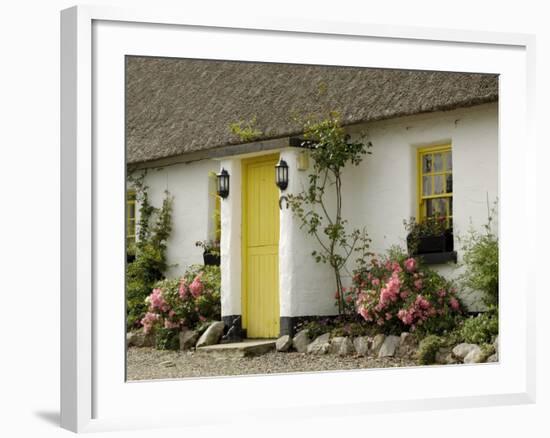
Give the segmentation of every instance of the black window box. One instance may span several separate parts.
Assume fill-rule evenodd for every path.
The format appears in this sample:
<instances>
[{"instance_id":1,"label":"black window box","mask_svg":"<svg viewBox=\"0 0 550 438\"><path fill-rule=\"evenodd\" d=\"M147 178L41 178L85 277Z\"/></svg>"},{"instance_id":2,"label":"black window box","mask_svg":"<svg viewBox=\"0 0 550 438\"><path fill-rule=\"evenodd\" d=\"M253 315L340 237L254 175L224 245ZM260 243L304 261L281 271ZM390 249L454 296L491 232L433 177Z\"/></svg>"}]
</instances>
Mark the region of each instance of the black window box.
<instances>
[{"instance_id":1,"label":"black window box","mask_svg":"<svg viewBox=\"0 0 550 438\"><path fill-rule=\"evenodd\" d=\"M457 255L456 251L445 251L447 252L432 253L418 254L414 255L418 257L426 264L429 265L438 264L442 264L446 263L451 262L457 263Z\"/></svg>"},{"instance_id":2,"label":"black window box","mask_svg":"<svg viewBox=\"0 0 550 438\"><path fill-rule=\"evenodd\" d=\"M214 254L205 252L204 254L203 252L203 257L204 265L209 266L220 266L220 255L218 254Z\"/></svg>"},{"instance_id":3,"label":"black window box","mask_svg":"<svg viewBox=\"0 0 550 438\"><path fill-rule=\"evenodd\" d=\"M432 253L452 252L454 249L454 241L452 229L448 229L443 233L439 235L422 236L418 238L417 247L413 249L413 239L410 233L407 237L407 246L410 255L418 255Z\"/></svg>"},{"instance_id":4,"label":"black window box","mask_svg":"<svg viewBox=\"0 0 550 438\"><path fill-rule=\"evenodd\" d=\"M407 237L407 243L409 254L423 259L424 263L429 264L440 264L452 261L457 263L457 254L454 250L454 241L452 229L448 229L443 233L439 235L423 236L418 238L417 247L414 248L412 236L409 234Z\"/></svg>"}]
</instances>

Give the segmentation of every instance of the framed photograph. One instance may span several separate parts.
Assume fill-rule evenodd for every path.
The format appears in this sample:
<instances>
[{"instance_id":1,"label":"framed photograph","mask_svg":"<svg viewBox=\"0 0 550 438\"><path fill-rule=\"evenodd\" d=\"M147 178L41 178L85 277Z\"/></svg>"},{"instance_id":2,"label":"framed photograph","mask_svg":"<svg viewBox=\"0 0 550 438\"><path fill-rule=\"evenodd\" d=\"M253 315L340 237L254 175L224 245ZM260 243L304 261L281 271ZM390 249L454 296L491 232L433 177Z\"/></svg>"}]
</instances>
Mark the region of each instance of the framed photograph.
<instances>
[{"instance_id":1,"label":"framed photograph","mask_svg":"<svg viewBox=\"0 0 550 438\"><path fill-rule=\"evenodd\" d=\"M534 252L535 147L530 126L534 108L534 36L355 24L265 20L225 22L178 14L76 6L61 13L62 91L62 394L61 424L70 431L85 431L191 425L216 418L221 424L235 418L326 415L534 403L534 269L522 255ZM228 400L214 406L212 399Z\"/></svg>"}]
</instances>

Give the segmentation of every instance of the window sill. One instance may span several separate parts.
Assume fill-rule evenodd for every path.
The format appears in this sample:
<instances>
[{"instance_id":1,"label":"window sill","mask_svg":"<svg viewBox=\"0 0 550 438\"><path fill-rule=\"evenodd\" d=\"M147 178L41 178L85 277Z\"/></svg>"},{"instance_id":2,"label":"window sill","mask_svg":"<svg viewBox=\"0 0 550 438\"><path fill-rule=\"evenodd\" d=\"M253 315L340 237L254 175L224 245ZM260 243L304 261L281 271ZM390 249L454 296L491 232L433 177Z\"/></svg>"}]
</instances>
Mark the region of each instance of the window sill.
<instances>
[{"instance_id":1,"label":"window sill","mask_svg":"<svg viewBox=\"0 0 550 438\"><path fill-rule=\"evenodd\" d=\"M415 256L421 258L424 263L428 265L442 264L446 263L451 262L457 263L457 255L456 251L448 251L450 252L428 253L422 254L418 254Z\"/></svg>"}]
</instances>

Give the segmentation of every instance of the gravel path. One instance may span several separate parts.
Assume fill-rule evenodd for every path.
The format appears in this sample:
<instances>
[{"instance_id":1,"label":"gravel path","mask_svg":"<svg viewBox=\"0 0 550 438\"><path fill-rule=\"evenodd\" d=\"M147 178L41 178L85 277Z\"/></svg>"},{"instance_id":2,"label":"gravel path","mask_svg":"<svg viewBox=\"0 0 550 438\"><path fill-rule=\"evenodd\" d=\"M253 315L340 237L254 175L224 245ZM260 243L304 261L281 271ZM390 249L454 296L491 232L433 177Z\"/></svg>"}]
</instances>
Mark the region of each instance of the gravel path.
<instances>
[{"instance_id":1,"label":"gravel path","mask_svg":"<svg viewBox=\"0 0 550 438\"><path fill-rule=\"evenodd\" d=\"M161 351L150 348L137 348L133 347L128 350L127 359L127 368L128 380L173 379L177 378L257 374L288 373L318 371L413 366L417 365L415 361L398 358L371 358L350 356L342 357L335 355L309 355L295 352L283 353L272 352L256 357L237 357L188 352Z\"/></svg>"}]
</instances>

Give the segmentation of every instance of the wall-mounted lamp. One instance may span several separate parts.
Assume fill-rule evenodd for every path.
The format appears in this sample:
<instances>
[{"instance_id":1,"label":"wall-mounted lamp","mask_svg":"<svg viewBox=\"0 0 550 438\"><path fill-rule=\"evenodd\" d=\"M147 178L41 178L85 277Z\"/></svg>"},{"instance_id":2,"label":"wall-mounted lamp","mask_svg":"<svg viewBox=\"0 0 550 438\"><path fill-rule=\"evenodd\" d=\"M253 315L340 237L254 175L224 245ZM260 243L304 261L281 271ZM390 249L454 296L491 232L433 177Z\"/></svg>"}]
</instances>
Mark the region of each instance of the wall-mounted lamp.
<instances>
[{"instance_id":1,"label":"wall-mounted lamp","mask_svg":"<svg viewBox=\"0 0 550 438\"><path fill-rule=\"evenodd\" d=\"M222 168L221 172L216 175L217 177L217 194L222 198L226 198L229 194L229 182L230 176L228 172L223 168Z\"/></svg>"},{"instance_id":2,"label":"wall-mounted lamp","mask_svg":"<svg viewBox=\"0 0 550 438\"><path fill-rule=\"evenodd\" d=\"M281 159L275 167L276 175L276 184L282 192L288 187L288 166L285 160Z\"/></svg>"}]
</instances>

